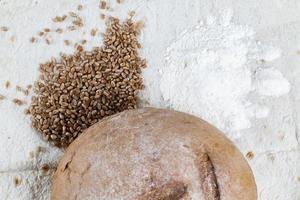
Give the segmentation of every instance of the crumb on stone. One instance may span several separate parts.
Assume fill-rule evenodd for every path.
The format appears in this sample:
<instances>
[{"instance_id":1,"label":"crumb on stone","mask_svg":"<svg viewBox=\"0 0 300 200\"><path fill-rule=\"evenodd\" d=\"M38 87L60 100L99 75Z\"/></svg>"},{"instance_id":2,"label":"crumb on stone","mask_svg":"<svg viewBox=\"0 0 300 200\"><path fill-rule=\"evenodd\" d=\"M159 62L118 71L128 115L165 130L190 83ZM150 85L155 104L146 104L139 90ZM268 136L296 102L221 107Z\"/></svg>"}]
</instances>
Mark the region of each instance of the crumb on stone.
<instances>
[{"instance_id":1,"label":"crumb on stone","mask_svg":"<svg viewBox=\"0 0 300 200\"><path fill-rule=\"evenodd\" d=\"M254 153L251 151L249 151L246 155L246 157L250 160L252 160L254 157Z\"/></svg>"},{"instance_id":2,"label":"crumb on stone","mask_svg":"<svg viewBox=\"0 0 300 200\"><path fill-rule=\"evenodd\" d=\"M14 182L15 186L19 186L21 184L22 180L22 179L18 177L14 177Z\"/></svg>"}]
</instances>

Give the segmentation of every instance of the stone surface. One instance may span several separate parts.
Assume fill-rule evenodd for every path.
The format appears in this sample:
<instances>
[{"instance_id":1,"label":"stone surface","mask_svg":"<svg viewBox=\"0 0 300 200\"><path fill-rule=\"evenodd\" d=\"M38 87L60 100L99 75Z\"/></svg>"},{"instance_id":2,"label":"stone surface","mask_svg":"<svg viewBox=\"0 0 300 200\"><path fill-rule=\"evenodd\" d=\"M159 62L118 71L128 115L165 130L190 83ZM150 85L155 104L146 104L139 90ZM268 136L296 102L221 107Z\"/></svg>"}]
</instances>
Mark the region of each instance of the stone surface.
<instances>
[{"instance_id":1,"label":"stone surface","mask_svg":"<svg viewBox=\"0 0 300 200\"><path fill-rule=\"evenodd\" d=\"M281 71L283 75L291 83L291 90L288 94L278 98L250 96L251 101L264 105L270 108L268 116L262 119L253 119L251 128L242 131L232 139L245 155L250 151L255 155L249 162L253 170L257 181L260 200L300 200L300 147L299 143L300 111L300 11L300 0L271 0L267 1L233 0L149 0L125 1L120 5L110 0L112 10L103 12L124 18L131 9L136 11L136 19L143 19L147 24L142 34L141 41L144 47L142 54L148 59L149 67L144 72L147 88L142 96L143 100L149 102L151 106L165 107L159 90L158 71L164 62L164 53L168 47L182 31L204 20L210 15L217 16L226 9L232 9L234 23L251 26L256 33L256 37L259 41L279 47L282 53L281 57L275 61L266 63L267 67L273 67ZM0 0L0 26L8 26L10 31L4 32L0 31L0 94L6 95L8 99L22 96L13 89L17 84L21 86L31 85L38 75L38 64L61 52L72 52L72 47L64 47L63 40L68 39L75 41L81 39L88 39L87 49L101 44L101 34L94 38L89 35L90 29L98 27L101 33L105 27L103 21L98 20L100 12L98 8L99 0L84 1L54 0L50 1L44 0ZM44 143L34 132L30 127L29 119L23 115L24 107L18 107L7 100L0 102L0 199L9 200L49 199L49 176L42 175L40 169L43 164L55 165L61 155L61 151ZM30 44L29 39L39 31L45 28L57 29L60 25L51 23L51 18L75 10L78 4L84 5L82 13L86 25L82 30L60 35L55 33L51 34L53 45L47 45L40 39L37 44ZM14 176L27 177L17 188L15 185ZM11 80L12 86L8 91L4 86L6 80ZM45 151L41 153L35 153L40 145ZM37 195L41 190L43 195ZM29 103L30 97L25 98ZM43 189L31 189L40 187Z\"/></svg>"}]
</instances>

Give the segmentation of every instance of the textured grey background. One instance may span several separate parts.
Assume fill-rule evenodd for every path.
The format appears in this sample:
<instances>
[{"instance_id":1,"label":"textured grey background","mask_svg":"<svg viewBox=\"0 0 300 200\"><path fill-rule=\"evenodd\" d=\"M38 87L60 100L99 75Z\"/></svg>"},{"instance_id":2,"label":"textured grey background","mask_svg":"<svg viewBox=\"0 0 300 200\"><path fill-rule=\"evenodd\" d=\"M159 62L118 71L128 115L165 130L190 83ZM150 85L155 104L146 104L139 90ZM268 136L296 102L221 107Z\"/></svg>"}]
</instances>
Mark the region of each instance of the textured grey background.
<instances>
[{"instance_id":1,"label":"textured grey background","mask_svg":"<svg viewBox=\"0 0 300 200\"><path fill-rule=\"evenodd\" d=\"M149 26L157 28L157 35L148 35L146 27L141 40L145 42L143 54L147 56L149 63L149 67L144 73L147 79L157 76L157 71L163 63L162 53L178 33L210 15L218 16L220 12L228 8L233 10L233 22L239 24L248 25L255 30L257 39L265 43L279 47L282 51L282 56L275 61L266 64L280 70L291 84L291 90L289 94L278 98L266 98L248 97L253 101L272 108L267 118L252 121L252 127L233 140L244 154L251 150L254 154L254 158L249 162L254 172L258 184L259 200L300 200L300 148L299 144L300 112L300 51L300 26L300 0L294 0L154 0L125 0L123 5L114 7L114 15L123 17L132 9L137 10L137 17L146 20ZM0 0L0 26L5 25L11 28L8 33L0 33L0 92L11 97L18 95L12 91L6 91L3 87L4 82L9 79L15 84L25 85L31 83L36 79L38 64L52 56L57 56L60 51L71 52L70 48L63 47L61 40L54 38L56 42L50 46L39 44L33 47L28 41L33 34L51 24L51 18L75 9L79 3L87 5L88 13L84 14L88 20L87 27L92 28L96 26L100 26L100 32L104 31L104 24L96 23L99 14L97 8L99 1L41 0ZM23 110L7 101L0 103L0 199L14 200L49 199L49 175L41 173L41 166L46 163L54 165L57 161L61 152L41 141L30 128L29 121L22 114ZM160 94L157 86L153 83L152 90L146 95L151 96L150 101L151 105L159 105ZM46 150L30 159L30 152L36 152L37 146L43 146ZM99 40L90 39L88 47L99 45ZM16 176L22 179L21 185L15 187L14 180ZM80 38L77 34L67 36L74 38ZM13 36L17 39L14 43L10 41ZM114 5L113 0L109 1Z\"/></svg>"}]
</instances>

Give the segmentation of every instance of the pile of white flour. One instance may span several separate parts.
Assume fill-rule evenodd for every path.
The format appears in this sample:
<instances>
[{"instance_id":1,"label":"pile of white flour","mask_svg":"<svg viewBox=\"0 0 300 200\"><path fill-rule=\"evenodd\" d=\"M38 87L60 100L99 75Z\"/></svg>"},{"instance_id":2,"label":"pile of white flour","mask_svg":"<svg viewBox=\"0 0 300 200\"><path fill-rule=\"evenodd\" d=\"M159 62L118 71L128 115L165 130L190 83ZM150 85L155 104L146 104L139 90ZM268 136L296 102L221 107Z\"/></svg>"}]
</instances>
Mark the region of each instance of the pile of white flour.
<instances>
[{"instance_id":1,"label":"pile of white flour","mask_svg":"<svg viewBox=\"0 0 300 200\"><path fill-rule=\"evenodd\" d=\"M290 84L282 75L278 70L271 68L265 68L263 63L267 61L272 61L280 56L280 50L274 47L266 46L256 41L253 30L246 26L234 24L231 20L231 12L227 12L220 18L209 17L207 21L188 29L178 36L178 39L170 45L166 53L165 64L160 72L162 77L160 85L162 95L168 106L174 109L194 114L210 122L234 138L233 132L251 127L250 119L252 116L257 117L266 117L268 114L268 108L259 106L251 103L248 99L251 92L257 92L257 95L264 96L280 96L289 92L290 88Z\"/></svg>"}]
</instances>

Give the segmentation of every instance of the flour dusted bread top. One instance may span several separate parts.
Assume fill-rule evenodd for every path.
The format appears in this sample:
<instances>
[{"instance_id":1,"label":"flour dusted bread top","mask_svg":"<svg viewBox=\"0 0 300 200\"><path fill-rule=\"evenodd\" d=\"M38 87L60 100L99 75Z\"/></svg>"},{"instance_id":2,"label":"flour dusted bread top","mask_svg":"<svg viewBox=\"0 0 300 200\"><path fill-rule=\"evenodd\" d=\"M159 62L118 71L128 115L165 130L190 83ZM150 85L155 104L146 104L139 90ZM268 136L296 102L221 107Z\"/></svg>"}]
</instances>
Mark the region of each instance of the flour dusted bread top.
<instances>
[{"instance_id":1,"label":"flour dusted bread top","mask_svg":"<svg viewBox=\"0 0 300 200\"><path fill-rule=\"evenodd\" d=\"M102 199L107 200L229 200L253 200L257 199L255 182L251 170L242 155L232 143L219 131L211 125L200 119L190 115L174 111L150 108L126 111L105 119L86 130L83 134L70 145L62 159L54 176L51 200L69 200L73 199L88 200Z\"/></svg>"}]
</instances>

